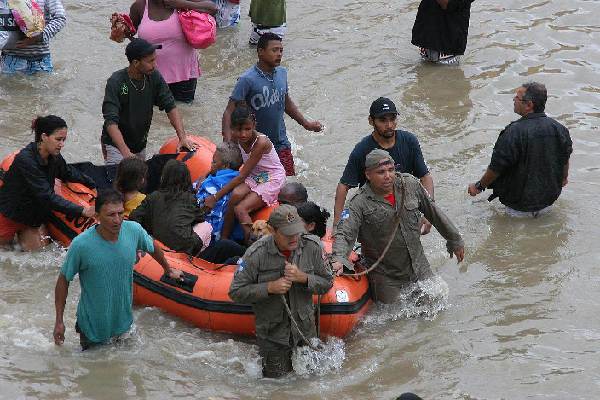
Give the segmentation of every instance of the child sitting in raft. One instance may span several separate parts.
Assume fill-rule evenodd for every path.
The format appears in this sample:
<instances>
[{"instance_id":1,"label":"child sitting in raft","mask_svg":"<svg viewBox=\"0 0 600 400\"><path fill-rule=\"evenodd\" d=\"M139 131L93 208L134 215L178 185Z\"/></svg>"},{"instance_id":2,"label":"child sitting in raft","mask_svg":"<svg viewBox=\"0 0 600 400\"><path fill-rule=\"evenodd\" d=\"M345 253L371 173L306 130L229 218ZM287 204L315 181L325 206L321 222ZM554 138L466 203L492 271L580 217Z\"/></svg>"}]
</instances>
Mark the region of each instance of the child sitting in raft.
<instances>
[{"instance_id":1,"label":"child sitting in raft","mask_svg":"<svg viewBox=\"0 0 600 400\"><path fill-rule=\"evenodd\" d=\"M326 234L327 221L331 214L325 209L319 206L312 201L308 201L296 207L299 215L305 223L305 228L308 233L315 235L322 239Z\"/></svg>"},{"instance_id":2,"label":"child sitting in raft","mask_svg":"<svg viewBox=\"0 0 600 400\"><path fill-rule=\"evenodd\" d=\"M234 178L239 175L239 169L242 164L242 157L238 146L234 143L226 142L218 145L212 159L211 168L209 175L201 183L197 190L196 196L199 207L203 208L205 198L215 194ZM221 198L215 205L212 210L205 215L205 221L209 223L212 227L212 235L214 239L219 240L221 236L225 211L231 192ZM243 233L239 227L240 234L237 238L234 229L233 239L243 239Z\"/></svg>"},{"instance_id":3,"label":"child sitting in raft","mask_svg":"<svg viewBox=\"0 0 600 400\"><path fill-rule=\"evenodd\" d=\"M162 172L160 185L158 190L148 195L140 205L130 214L130 219L139 222L150 234L173 250L179 252L184 252L190 255L199 257L213 263L223 263L230 258L243 256L245 248L230 240L210 240L210 236L203 240L194 230L195 225L203 221L203 211L197 205L196 199L191 190L192 186L189 171L184 163L173 159L167 162Z\"/></svg>"},{"instance_id":4,"label":"child sitting in raft","mask_svg":"<svg viewBox=\"0 0 600 400\"><path fill-rule=\"evenodd\" d=\"M228 204L224 219L222 238L230 238L236 216L244 231L244 241L248 240L252 221L250 213L267 205L271 205L276 202L278 193L285 183L285 171L273 145L267 136L258 133L255 129L256 124L255 117L245 104L238 104L231 115L231 124L233 139L239 146L244 164L238 176L234 178L214 195L206 198L204 204L205 208L212 209L222 197L231 192L231 197Z\"/></svg>"},{"instance_id":5,"label":"child sitting in raft","mask_svg":"<svg viewBox=\"0 0 600 400\"><path fill-rule=\"evenodd\" d=\"M141 159L137 157L129 157L122 160L118 165L114 185L117 190L123 194L124 198L124 216L128 218L132 211L136 209L147 196L140 191L145 187L148 168L147 164Z\"/></svg>"}]
</instances>

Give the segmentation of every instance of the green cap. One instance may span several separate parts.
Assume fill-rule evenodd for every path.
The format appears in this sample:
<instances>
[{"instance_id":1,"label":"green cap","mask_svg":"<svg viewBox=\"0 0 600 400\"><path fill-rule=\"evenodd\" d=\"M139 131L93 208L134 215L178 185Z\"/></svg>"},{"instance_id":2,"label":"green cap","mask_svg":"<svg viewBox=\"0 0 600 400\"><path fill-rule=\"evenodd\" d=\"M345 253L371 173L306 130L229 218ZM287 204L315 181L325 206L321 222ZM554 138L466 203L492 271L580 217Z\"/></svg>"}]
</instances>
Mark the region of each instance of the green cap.
<instances>
[{"instance_id":1,"label":"green cap","mask_svg":"<svg viewBox=\"0 0 600 400\"><path fill-rule=\"evenodd\" d=\"M375 149L367 154L365 161L365 169L367 170L375 168L385 164L390 163L395 164L393 159L388 152L382 149Z\"/></svg>"},{"instance_id":2,"label":"green cap","mask_svg":"<svg viewBox=\"0 0 600 400\"><path fill-rule=\"evenodd\" d=\"M304 222L299 215L295 207L285 204L278 207L271 213L268 222L270 226L280 231L283 235L290 236L306 232L305 231Z\"/></svg>"}]
</instances>

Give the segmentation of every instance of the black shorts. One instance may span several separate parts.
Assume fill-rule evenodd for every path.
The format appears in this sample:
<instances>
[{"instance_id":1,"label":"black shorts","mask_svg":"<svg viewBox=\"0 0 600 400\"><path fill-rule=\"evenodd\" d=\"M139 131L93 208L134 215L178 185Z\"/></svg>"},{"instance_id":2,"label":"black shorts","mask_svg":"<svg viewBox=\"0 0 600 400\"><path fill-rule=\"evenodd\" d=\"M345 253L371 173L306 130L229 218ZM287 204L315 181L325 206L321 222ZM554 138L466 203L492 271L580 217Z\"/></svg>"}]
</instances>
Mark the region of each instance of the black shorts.
<instances>
[{"instance_id":1,"label":"black shorts","mask_svg":"<svg viewBox=\"0 0 600 400\"><path fill-rule=\"evenodd\" d=\"M195 92L197 84L197 78L193 78L186 81L175 82L168 85L176 101L184 102L189 104L193 102L195 96Z\"/></svg>"}]
</instances>

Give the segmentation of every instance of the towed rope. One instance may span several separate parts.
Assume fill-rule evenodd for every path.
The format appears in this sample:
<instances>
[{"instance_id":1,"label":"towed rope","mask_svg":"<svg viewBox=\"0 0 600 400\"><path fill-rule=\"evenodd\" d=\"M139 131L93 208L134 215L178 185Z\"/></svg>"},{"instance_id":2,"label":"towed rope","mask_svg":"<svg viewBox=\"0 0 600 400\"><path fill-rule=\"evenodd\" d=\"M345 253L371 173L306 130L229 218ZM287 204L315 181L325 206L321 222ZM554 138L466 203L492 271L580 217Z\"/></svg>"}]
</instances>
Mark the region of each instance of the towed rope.
<instances>
[{"instance_id":1,"label":"towed rope","mask_svg":"<svg viewBox=\"0 0 600 400\"><path fill-rule=\"evenodd\" d=\"M380 255L378 259L368 268L362 271L354 273L342 273L341 276L357 277L367 274L376 268L383 259L387 253L395 237L401 221L402 212L403 212L406 194L405 184L402 176L400 173L401 191L401 201L400 205L399 210L395 215L395 227L389 238L389 239L383 251Z\"/></svg>"},{"instance_id":2,"label":"towed rope","mask_svg":"<svg viewBox=\"0 0 600 400\"><path fill-rule=\"evenodd\" d=\"M301 338L311 349L316 351L320 350L318 347L313 345L304 335L300 329L297 323L293 317L291 310L286 300L285 296L281 293L281 298L289 317L292 324L295 327Z\"/></svg>"}]
</instances>

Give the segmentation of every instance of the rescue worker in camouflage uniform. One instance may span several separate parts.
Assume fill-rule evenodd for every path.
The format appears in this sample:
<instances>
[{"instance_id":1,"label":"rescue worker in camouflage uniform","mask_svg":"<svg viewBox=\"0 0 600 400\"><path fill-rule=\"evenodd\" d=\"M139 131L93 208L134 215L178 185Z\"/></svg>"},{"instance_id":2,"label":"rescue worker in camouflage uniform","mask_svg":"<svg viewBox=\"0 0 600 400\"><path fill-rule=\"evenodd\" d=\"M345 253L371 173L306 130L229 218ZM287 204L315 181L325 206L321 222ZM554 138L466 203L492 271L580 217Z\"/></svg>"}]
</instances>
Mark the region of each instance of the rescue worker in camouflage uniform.
<instances>
[{"instance_id":1,"label":"rescue worker in camouflage uniform","mask_svg":"<svg viewBox=\"0 0 600 400\"><path fill-rule=\"evenodd\" d=\"M268 223L271 235L263 237L249 247L240 261L229 290L229 296L235 301L241 303L251 303L255 314L257 343L261 357L264 377L279 378L292 370L291 356L293 347L304 344L299 332L293 325L285 308L284 299L290 307L293 318L297 323L305 338L309 339L317 336L312 294L324 294L331 288L333 278L331 269L324 261L320 240L317 236L306 234L303 220L299 216L295 207L288 205L282 205L273 211L269 218Z\"/></svg>"},{"instance_id":2,"label":"rescue worker in camouflage uniform","mask_svg":"<svg viewBox=\"0 0 600 400\"><path fill-rule=\"evenodd\" d=\"M455 254L459 263L464 259L464 244L459 232L449 219L437 206L417 179L409 174L395 172L393 159L385 150L374 149L366 156L365 171L367 182L349 202L336 229L332 255L334 273L341 274L344 266L351 270L354 266L347 260L357 238L360 243L363 260L367 267L373 264L381 256L398 222L399 227L386 254L376 268L368 274L369 282L373 299L385 303L394 302L404 287L419 280L430 278L433 274L420 242L420 231L419 227L420 211L426 217L447 241L447 249L451 256Z\"/></svg>"}]
</instances>

